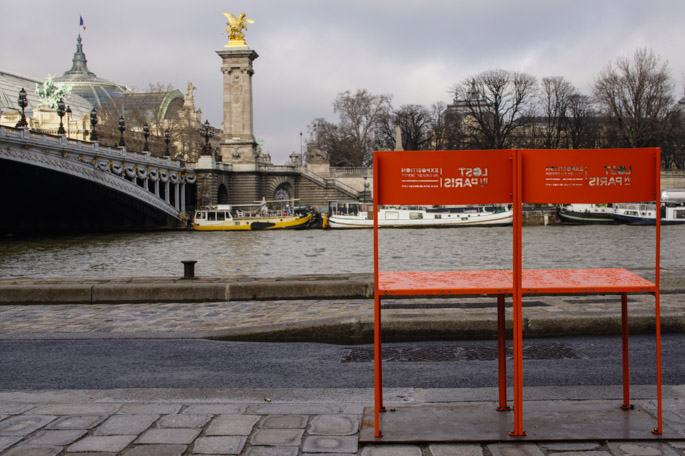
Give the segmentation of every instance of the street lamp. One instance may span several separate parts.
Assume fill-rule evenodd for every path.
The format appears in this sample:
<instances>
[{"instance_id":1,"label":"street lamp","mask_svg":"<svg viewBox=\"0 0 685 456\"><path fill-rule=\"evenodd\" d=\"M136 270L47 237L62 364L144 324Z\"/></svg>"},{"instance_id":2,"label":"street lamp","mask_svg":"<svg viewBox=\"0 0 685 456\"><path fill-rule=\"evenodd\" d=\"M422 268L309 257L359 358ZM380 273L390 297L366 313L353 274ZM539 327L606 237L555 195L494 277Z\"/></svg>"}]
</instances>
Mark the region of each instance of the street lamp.
<instances>
[{"instance_id":1,"label":"street lamp","mask_svg":"<svg viewBox=\"0 0 685 456\"><path fill-rule=\"evenodd\" d=\"M57 113L60 118L60 122L59 127L57 133L60 135L64 135L66 132L63 126L63 118L65 114L65 106L64 102L61 98L57 103Z\"/></svg>"},{"instance_id":2,"label":"street lamp","mask_svg":"<svg viewBox=\"0 0 685 456\"><path fill-rule=\"evenodd\" d=\"M17 128L22 128L28 126L25 115L25 109L28 105L27 94L23 87L19 92L18 104L21 108L22 112L21 114L21 118L15 126Z\"/></svg>"},{"instance_id":3,"label":"street lamp","mask_svg":"<svg viewBox=\"0 0 685 456\"><path fill-rule=\"evenodd\" d=\"M69 105L68 105L66 110L67 120L67 137L69 137L70 129L70 123L71 119L72 111Z\"/></svg>"},{"instance_id":4,"label":"street lamp","mask_svg":"<svg viewBox=\"0 0 685 456\"><path fill-rule=\"evenodd\" d=\"M124 131L126 130L125 119L121 116L118 122L118 129L120 132L120 137L119 146L121 147L125 147L124 136Z\"/></svg>"},{"instance_id":5,"label":"street lamp","mask_svg":"<svg viewBox=\"0 0 685 456\"><path fill-rule=\"evenodd\" d=\"M95 128L98 122L97 115L97 110L95 106L90 113L91 132L90 133L90 141L96 141L98 140Z\"/></svg>"},{"instance_id":6,"label":"street lamp","mask_svg":"<svg viewBox=\"0 0 685 456\"><path fill-rule=\"evenodd\" d=\"M164 142L166 143L165 156L170 157L169 142L170 144L171 139L169 130L167 129L164 134Z\"/></svg>"},{"instance_id":7,"label":"street lamp","mask_svg":"<svg viewBox=\"0 0 685 456\"><path fill-rule=\"evenodd\" d=\"M150 128L148 124L146 123L143 127L143 135L145 140L143 150L149 152L148 138L150 134Z\"/></svg>"},{"instance_id":8,"label":"street lamp","mask_svg":"<svg viewBox=\"0 0 685 456\"><path fill-rule=\"evenodd\" d=\"M201 135L205 138L205 144L203 147L201 155L211 155L211 148L209 145L209 139L214 136L214 132L212 130L208 120L206 120L203 126L199 131Z\"/></svg>"},{"instance_id":9,"label":"street lamp","mask_svg":"<svg viewBox=\"0 0 685 456\"><path fill-rule=\"evenodd\" d=\"M364 181L364 187L363 202L366 203L366 199L368 190L370 186L370 185L367 180L369 176L365 176L363 177Z\"/></svg>"}]
</instances>

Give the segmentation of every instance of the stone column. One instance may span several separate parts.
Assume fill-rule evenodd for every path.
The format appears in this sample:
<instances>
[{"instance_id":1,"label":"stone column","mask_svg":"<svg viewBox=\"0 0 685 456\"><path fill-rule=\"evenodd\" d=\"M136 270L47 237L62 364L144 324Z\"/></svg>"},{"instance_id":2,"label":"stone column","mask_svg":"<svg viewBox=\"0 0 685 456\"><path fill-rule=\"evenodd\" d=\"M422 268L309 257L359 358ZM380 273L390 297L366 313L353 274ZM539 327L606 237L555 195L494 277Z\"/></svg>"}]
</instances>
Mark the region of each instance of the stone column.
<instances>
[{"instance_id":1,"label":"stone column","mask_svg":"<svg viewBox=\"0 0 685 456\"><path fill-rule=\"evenodd\" d=\"M246 46L237 46L230 49L216 52L222 59L223 86L224 98L223 108L224 112L223 129L223 138L221 144L221 151L222 161L226 163L255 163L257 144L254 134L253 125L253 108L252 79L253 71L252 62L258 57L257 53Z\"/></svg>"},{"instance_id":2,"label":"stone column","mask_svg":"<svg viewBox=\"0 0 685 456\"><path fill-rule=\"evenodd\" d=\"M182 213L186 213L186 186L185 182L181 184L180 185L180 212Z\"/></svg>"}]
</instances>

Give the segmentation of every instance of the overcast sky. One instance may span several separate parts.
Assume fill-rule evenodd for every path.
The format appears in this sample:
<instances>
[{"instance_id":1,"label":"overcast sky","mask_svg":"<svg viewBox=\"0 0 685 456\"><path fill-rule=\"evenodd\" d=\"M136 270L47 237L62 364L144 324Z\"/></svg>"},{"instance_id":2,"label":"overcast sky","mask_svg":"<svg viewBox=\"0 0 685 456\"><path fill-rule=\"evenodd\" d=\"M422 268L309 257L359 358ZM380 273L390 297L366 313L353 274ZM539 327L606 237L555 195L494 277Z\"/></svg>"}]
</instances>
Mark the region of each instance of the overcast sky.
<instances>
[{"instance_id":1,"label":"overcast sky","mask_svg":"<svg viewBox=\"0 0 685 456\"><path fill-rule=\"evenodd\" d=\"M275 164L284 164L289 154L300 151L300 132L307 136L307 125L318 116L335 120L331 105L339 92L366 89L375 94L393 94L393 105L451 103L450 87L481 71L499 68L526 72L536 77L564 76L582 92L590 95L593 81L608 64L640 47L651 49L669 64L677 98L682 97L685 68L684 0L339 0L119 0L115 2L76 0L0 0L0 70L43 79L46 74L60 75L70 68L77 36L81 32L89 69L100 77L142 90L152 83L170 84L184 93L189 80L194 84L196 105L213 126L220 127L223 118L221 59L214 53L226 44L224 10L237 15L243 11L255 22L246 33L247 45L258 53L253 80L256 138L262 139ZM79 16L83 16L87 30L79 29Z\"/></svg>"}]
</instances>

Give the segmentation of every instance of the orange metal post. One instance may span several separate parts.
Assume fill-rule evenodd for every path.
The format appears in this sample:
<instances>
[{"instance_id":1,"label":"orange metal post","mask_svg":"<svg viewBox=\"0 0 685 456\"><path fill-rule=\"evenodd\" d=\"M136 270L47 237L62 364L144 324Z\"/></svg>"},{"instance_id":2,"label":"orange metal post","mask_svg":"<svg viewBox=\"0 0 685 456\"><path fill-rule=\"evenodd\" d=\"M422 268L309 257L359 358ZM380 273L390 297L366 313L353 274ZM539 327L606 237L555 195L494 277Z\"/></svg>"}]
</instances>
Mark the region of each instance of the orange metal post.
<instances>
[{"instance_id":1,"label":"orange metal post","mask_svg":"<svg viewBox=\"0 0 685 456\"><path fill-rule=\"evenodd\" d=\"M507 391L506 368L506 327L505 304L505 295L499 294L497 297L497 311L498 333L498 361L499 383L499 405L497 408L498 411L510 411L511 409L507 404Z\"/></svg>"},{"instance_id":2,"label":"orange metal post","mask_svg":"<svg viewBox=\"0 0 685 456\"><path fill-rule=\"evenodd\" d=\"M622 409L627 410L631 409L630 400L630 379L629 356L629 337L628 318L627 297L627 293L621 293L621 312L622 334L622 353L623 375L623 403L621 407Z\"/></svg>"},{"instance_id":3,"label":"orange metal post","mask_svg":"<svg viewBox=\"0 0 685 456\"><path fill-rule=\"evenodd\" d=\"M379 251L378 228L378 204L379 196L378 187L380 170L379 169L380 165L374 153L373 181L374 195L373 211L374 229L373 237L374 247L374 346L375 344L374 359L375 399L374 411L375 413L375 437L382 437L382 433L380 429L380 412L384 410L383 405L382 382L382 352L381 321L381 300L379 288Z\"/></svg>"},{"instance_id":4,"label":"orange metal post","mask_svg":"<svg viewBox=\"0 0 685 456\"><path fill-rule=\"evenodd\" d=\"M523 430L523 393L522 352L522 292L521 288L522 280L522 194L522 153L516 149L514 157L515 166L513 166L514 172L514 208L513 235L514 240L513 253L513 279L513 345L514 361L513 365L514 375L514 430L510 434L514 436L525 436L526 434Z\"/></svg>"},{"instance_id":5,"label":"orange metal post","mask_svg":"<svg viewBox=\"0 0 685 456\"><path fill-rule=\"evenodd\" d=\"M652 431L658 435L662 434L662 371L661 348L661 327L660 304L660 257L661 207L661 195L660 180L661 162L660 149L657 149L655 156L656 180L656 193L655 197L656 201L656 231L655 235L656 239L655 279L656 290L655 296L656 330L657 374L657 428Z\"/></svg>"},{"instance_id":6,"label":"orange metal post","mask_svg":"<svg viewBox=\"0 0 685 456\"><path fill-rule=\"evenodd\" d=\"M382 351L381 342L380 297L376 291L376 296L374 297L375 311L375 349L374 353L375 367L375 405L374 409L375 415L375 437L382 437L382 433L380 429L380 413L385 411L383 405L382 382Z\"/></svg>"}]
</instances>

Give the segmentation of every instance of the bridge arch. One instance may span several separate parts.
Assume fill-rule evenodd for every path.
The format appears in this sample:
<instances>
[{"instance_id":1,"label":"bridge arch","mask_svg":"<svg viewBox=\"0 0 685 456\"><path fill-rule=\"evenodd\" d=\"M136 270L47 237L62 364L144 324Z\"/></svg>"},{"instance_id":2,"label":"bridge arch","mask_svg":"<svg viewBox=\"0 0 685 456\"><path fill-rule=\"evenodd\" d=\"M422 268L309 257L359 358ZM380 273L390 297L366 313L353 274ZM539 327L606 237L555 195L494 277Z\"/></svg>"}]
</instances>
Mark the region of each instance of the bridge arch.
<instances>
[{"instance_id":1,"label":"bridge arch","mask_svg":"<svg viewBox=\"0 0 685 456\"><path fill-rule=\"evenodd\" d=\"M179 228L186 225L186 202L187 184L195 183L195 177L177 162L166 159L119 149L101 147L96 143L84 142L7 127L0 127L0 193L6 196L2 201L7 211L14 216L8 221L0 221L0 232L17 233L42 232L103 231L137 229ZM16 198L6 197L15 194Z\"/></svg>"},{"instance_id":2,"label":"bridge arch","mask_svg":"<svg viewBox=\"0 0 685 456\"><path fill-rule=\"evenodd\" d=\"M269 181L267 192L267 199L273 199L277 200L288 199L292 199L296 197L295 192L295 184L294 179L288 176L279 176Z\"/></svg>"},{"instance_id":3,"label":"bridge arch","mask_svg":"<svg viewBox=\"0 0 685 456\"><path fill-rule=\"evenodd\" d=\"M229 204L229 194L226 186L223 183L218 186L217 193L217 204Z\"/></svg>"}]
</instances>

